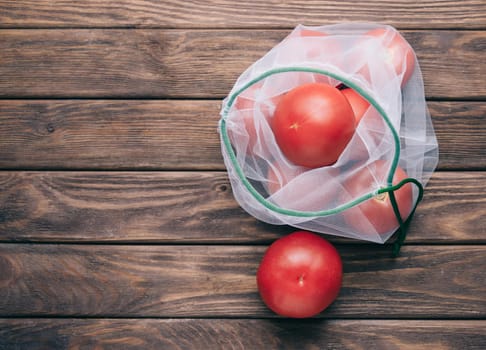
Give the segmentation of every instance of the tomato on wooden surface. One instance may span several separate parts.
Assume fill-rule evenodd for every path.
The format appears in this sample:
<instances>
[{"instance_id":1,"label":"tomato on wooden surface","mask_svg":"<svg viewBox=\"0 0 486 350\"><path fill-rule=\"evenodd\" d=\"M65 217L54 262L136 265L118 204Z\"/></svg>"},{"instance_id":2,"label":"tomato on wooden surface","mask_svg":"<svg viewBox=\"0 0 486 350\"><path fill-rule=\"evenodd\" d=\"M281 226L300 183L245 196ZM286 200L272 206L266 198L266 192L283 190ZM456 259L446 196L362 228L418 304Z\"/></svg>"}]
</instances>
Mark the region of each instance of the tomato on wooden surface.
<instances>
[{"instance_id":1,"label":"tomato on wooden surface","mask_svg":"<svg viewBox=\"0 0 486 350\"><path fill-rule=\"evenodd\" d=\"M382 39L385 47L382 56L378 52L376 55L376 59L381 59L386 64L391 65L397 74L402 76L401 86L403 87L408 81L412 74L415 68L415 61L413 49L403 37L397 32L391 32L384 28L378 28L367 32L364 35L364 39L371 37L374 37ZM369 79L369 71L363 73Z\"/></svg>"},{"instance_id":2,"label":"tomato on wooden surface","mask_svg":"<svg viewBox=\"0 0 486 350\"><path fill-rule=\"evenodd\" d=\"M396 216L388 193L382 193L343 212L344 217L347 223L351 225L355 230L361 232L365 226L363 220L367 220L378 234L382 235L398 228L399 224ZM355 199L373 190L376 179L386 179L389 169L389 164L382 160L378 160L361 169L344 183L344 187L347 192L348 200ZM394 193L402 220L405 220L411 212L413 204L413 193L412 184L409 183L404 185ZM408 177L405 171L398 166L392 181L393 185L397 184Z\"/></svg>"},{"instance_id":3,"label":"tomato on wooden surface","mask_svg":"<svg viewBox=\"0 0 486 350\"><path fill-rule=\"evenodd\" d=\"M260 295L267 306L276 313L283 316L295 318L304 318L314 316L326 309L338 296L342 281L342 263L339 254L332 244L320 236L306 231L297 231L274 242L267 250L257 271L257 283Z\"/></svg>"},{"instance_id":4,"label":"tomato on wooden surface","mask_svg":"<svg viewBox=\"0 0 486 350\"><path fill-rule=\"evenodd\" d=\"M352 108L344 95L336 88L327 84L317 83L310 83L296 87L283 96L277 105L271 124L276 141L282 152L289 160L295 164L310 168L315 168L330 165L336 162L355 132L355 120Z\"/></svg>"}]
</instances>

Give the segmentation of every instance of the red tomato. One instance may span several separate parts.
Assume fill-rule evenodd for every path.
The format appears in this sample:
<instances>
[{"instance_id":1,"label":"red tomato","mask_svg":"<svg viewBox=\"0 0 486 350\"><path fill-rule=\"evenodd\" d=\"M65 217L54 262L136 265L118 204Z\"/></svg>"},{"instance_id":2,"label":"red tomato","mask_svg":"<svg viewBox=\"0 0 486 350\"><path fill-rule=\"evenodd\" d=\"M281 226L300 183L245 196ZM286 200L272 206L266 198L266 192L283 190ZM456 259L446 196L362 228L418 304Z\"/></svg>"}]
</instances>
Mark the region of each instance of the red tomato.
<instances>
[{"instance_id":1,"label":"red tomato","mask_svg":"<svg viewBox=\"0 0 486 350\"><path fill-rule=\"evenodd\" d=\"M311 317L321 312L331 304L338 296L342 281L342 262L337 250L325 239L315 234L304 231L297 231L274 242L265 253L257 272L257 283L260 294L264 302L271 310L280 315L295 318L302 318Z\"/></svg>"},{"instance_id":2,"label":"red tomato","mask_svg":"<svg viewBox=\"0 0 486 350\"><path fill-rule=\"evenodd\" d=\"M326 84L314 83L308 83L295 88L282 97L276 108L271 124L277 143L285 156L295 164L311 168L326 166L335 163L355 132L355 120L352 108L342 93L334 87Z\"/></svg>"},{"instance_id":3,"label":"red tomato","mask_svg":"<svg viewBox=\"0 0 486 350\"><path fill-rule=\"evenodd\" d=\"M356 124L360 124L359 123L370 106L370 103L357 92L350 88L345 88L347 89L341 90L342 94L346 97L352 108L355 116Z\"/></svg>"},{"instance_id":4,"label":"red tomato","mask_svg":"<svg viewBox=\"0 0 486 350\"><path fill-rule=\"evenodd\" d=\"M373 227L376 233L382 235L398 228L399 224L394 212L388 193L383 193L343 212L345 220L356 230L363 233L364 220L368 220ZM344 185L349 196L346 200L355 199L366 193L369 193L377 178L385 180L389 171L389 166L384 160L378 160L364 168L348 179ZM404 221L411 212L413 203L413 196L412 185L409 183L403 186L398 190L394 192L401 217ZM395 185L404 179L408 177L403 168L397 167L392 183Z\"/></svg>"},{"instance_id":5,"label":"red tomato","mask_svg":"<svg viewBox=\"0 0 486 350\"><path fill-rule=\"evenodd\" d=\"M388 30L384 28L378 28L365 33L365 37L376 37L384 40L385 49L384 54L381 58L383 59L385 64L391 65L394 69L397 75L403 75L401 84L402 88L408 81L415 68L415 60L413 50L406 40L397 32L392 33ZM364 75L369 79L369 72L365 72ZM376 57L380 57L378 53Z\"/></svg>"}]
</instances>

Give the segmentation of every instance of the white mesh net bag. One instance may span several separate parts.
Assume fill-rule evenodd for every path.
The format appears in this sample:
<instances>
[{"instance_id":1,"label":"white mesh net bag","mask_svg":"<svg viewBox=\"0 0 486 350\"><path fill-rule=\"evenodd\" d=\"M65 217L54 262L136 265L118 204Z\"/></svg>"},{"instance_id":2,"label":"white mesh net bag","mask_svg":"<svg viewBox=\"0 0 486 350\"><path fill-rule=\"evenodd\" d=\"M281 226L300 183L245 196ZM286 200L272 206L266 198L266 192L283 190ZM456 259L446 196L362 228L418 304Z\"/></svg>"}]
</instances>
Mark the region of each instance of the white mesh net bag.
<instances>
[{"instance_id":1,"label":"white mesh net bag","mask_svg":"<svg viewBox=\"0 0 486 350\"><path fill-rule=\"evenodd\" d=\"M438 164L438 146L425 99L421 72L413 49L394 28L385 25L352 23L318 27L297 26L286 38L253 64L238 78L229 95L223 102L219 127L223 155L235 198L243 209L256 218L265 222L278 225L285 224L311 231L383 243L399 228L398 249L405 238L406 228L423 193L423 188ZM336 161L329 165L308 167L295 163L284 153L276 140L274 130L276 107L292 89L311 83L331 85L342 93L351 91L365 102L365 107L359 117L356 110L355 132Z\"/></svg>"}]
</instances>

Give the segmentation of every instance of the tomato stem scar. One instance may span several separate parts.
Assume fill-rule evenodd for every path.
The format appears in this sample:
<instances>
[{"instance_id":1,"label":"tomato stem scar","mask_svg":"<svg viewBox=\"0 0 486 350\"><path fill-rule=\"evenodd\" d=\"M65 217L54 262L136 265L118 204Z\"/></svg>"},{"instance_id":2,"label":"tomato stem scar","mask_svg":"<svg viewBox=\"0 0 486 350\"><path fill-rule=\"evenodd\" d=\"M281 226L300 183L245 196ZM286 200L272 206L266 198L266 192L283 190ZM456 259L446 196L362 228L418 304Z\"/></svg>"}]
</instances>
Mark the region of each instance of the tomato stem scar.
<instances>
[{"instance_id":1,"label":"tomato stem scar","mask_svg":"<svg viewBox=\"0 0 486 350\"><path fill-rule=\"evenodd\" d=\"M304 274L301 274L298 279L298 282L301 287L304 283Z\"/></svg>"}]
</instances>

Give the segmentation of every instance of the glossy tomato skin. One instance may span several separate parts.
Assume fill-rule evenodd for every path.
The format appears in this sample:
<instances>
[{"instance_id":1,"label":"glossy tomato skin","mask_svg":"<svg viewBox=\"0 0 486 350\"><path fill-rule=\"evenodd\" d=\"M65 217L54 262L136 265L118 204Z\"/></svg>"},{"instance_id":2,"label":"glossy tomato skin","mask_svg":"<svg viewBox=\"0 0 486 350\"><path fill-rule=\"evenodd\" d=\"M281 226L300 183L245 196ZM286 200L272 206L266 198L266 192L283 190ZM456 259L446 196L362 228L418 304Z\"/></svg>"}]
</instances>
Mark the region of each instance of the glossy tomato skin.
<instances>
[{"instance_id":1,"label":"glossy tomato skin","mask_svg":"<svg viewBox=\"0 0 486 350\"><path fill-rule=\"evenodd\" d=\"M315 168L330 165L336 162L355 132L355 120L352 108L343 94L336 88L327 84L317 83L308 83L295 88L282 97L276 108L271 124L276 141L282 152L289 160L295 164L310 168Z\"/></svg>"},{"instance_id":2,"label":"glossy tomato skin","mask_svg":"<svg viewBox=\"0 0 486 350\"><path fill-rule=\"evenodd\" d=\"M315 316L329 306L338 296L342 281L342 263L338 251L327 241L318 235L305 231L297 231L274 242L267 250L262 260L257 273L257 283L260 294L264 302L271 310L280 315L295 318L305 318Z\"/></svg>"},{"instance_id":3,"label":"glossy tomato skin","mask_svg":"<svg viewBox=\"0 0 486 350\"><path fill-rule=\"evenodd\" d=\"M389 194L383 193L343 212L346 222L359 232L363 229L363 219L361 212L374 228L379 235L385 234L398 227L398 221L392 206ZM389 170L389 164L381 160L378 160L362 169L347 180L344 186L349 195L348 199L355 199L365 193L369 193L373 185L376 178L386 178ZM409 182L394 193L402 220L405 220L412 211L413 201L413 191L412 186ZM392 183L395 185L408 177L405 171L401 168L397 167Z\"/></svg>"},{"instance_id":4,"label":"glossy tomato skin","mask_svg":"<svg viewBox=\"0 0 486 350\"><path fill-rule=\"evenodd\" d=\"M386 64L390 64L394 69L397 75L402 75L401 87L405 86L412 74L415 68L415 56L412 48L404 38L397 32L391 33L386 28L377 28L365 33L365 38L374 37L379 38L384 40L385 49L384 54L382 57ZM369 72L363 75L369 75Z\"/></svg>"}]
</instances>

